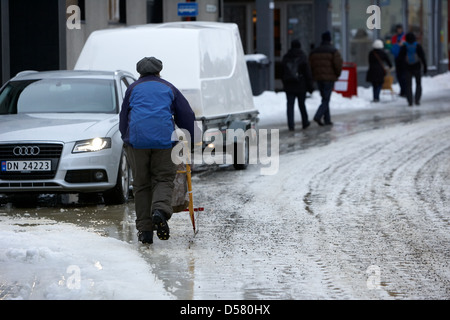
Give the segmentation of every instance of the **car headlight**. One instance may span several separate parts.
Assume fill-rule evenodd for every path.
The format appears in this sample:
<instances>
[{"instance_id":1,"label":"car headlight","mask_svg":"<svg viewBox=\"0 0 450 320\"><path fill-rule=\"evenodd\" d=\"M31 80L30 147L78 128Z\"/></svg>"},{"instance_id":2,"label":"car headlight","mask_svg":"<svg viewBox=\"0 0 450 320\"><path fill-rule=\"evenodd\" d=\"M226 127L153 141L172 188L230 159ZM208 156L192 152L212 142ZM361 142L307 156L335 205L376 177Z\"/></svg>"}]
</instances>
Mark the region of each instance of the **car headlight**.
<instances>
[{"instance_id":1,"label":"car headlight","mask_svg":"<svg viewBox=\"0 0 450 320\"><path fill-rule=\"evenodd\" d=\"M93 152L100 151L102 150L111 148L111 139L109 138L95 138L95 139L79 141L75 143L72 153L76 153Z\"/></svg>"}]
</instances>

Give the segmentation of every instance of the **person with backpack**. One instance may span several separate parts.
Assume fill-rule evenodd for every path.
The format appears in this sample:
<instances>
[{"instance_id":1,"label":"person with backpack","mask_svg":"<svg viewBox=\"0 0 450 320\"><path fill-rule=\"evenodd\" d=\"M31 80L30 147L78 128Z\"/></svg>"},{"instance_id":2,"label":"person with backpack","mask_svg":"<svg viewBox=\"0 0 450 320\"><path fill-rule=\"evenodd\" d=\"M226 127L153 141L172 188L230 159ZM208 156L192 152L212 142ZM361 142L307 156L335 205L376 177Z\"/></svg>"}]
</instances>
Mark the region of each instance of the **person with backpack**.
<instances>
[{"instance_id":1,"label":"person with backpack","mask_svg":"<svg viewBox=\"0 0 450 320\"><path fill-rule=\"evenodd\" d=\"M425 76L427 73L427 62L425 57L425 53L423 47L417 42L416 37L413 33L408 33L406 36L406 41L400 50L399 57L405 63L406 79L406 94L409 106L413 106L412 78L414 77L416 82L416 89L414 97L414 101L416 105L420 105L421 98L422 94L422 87L421 83L422 73L422 66Z\"/></svg>"},{"instance_id":2,"label":"person with backpack","mask_svg":"<svg viewBox=\"0 0 450 320\"><path fill-rule=\"evenodd\" d=\"M297 98L302 120L303 130L309 127L310 123L305 103L307 91L311 93L314 91L312 76L307 57L301 48L301 44L299 40L293 40L291 44L291 48L283 58L282 63L282 77L283 85L287 98L287 111L288 127L290 131L295 131L294 110L295 101Z\"/></svg>"},{"instance_id":3,"label":"person with backpack","mask_svg":"<svg viewBox=\"0 0 450 320\"><path fill-rule=\"evenodd\" d=\"M330 113L330 106L329 106L335 82L339 79L343 68L343 60L340 51L333 46L331 42L331 33L328 31L322 34L322 42L319 47L315 48L311 53L309 59L312 72L313 78L317 83L322 97L322 101L314 117L314 121L320 126L328 125L332 125Z\"/></svg>"},{"instance_id":4,"label":"person with backpack","mask_svg":"<svg viewBox=\"0 0 450 320\"><path fill-rule=\"evenodd\" d=\"M399 84L400 88L400 94L399 92L400 97L406 97L406 81L404 61L399 60L399 53L402 46L405 42L405 33L403 30L403 24L398 24L395 29L396 29L396 33L391 39L391 52L394 57L395 61L395 67L397 80Z\"/></svg>"}]
</instances>

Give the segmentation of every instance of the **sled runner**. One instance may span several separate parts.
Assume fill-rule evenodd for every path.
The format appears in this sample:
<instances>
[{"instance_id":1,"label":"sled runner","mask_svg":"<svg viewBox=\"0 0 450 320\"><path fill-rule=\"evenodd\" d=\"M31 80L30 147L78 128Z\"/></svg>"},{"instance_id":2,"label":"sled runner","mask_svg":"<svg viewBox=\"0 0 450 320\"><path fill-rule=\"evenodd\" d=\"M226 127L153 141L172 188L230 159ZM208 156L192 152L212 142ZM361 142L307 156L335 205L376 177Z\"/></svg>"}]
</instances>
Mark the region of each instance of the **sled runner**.
<instances>
[{"instance_id":1,"label":"sled runner","mask_svg":"<svg viewBox=\"0 0 450 320\"><path fill-rule=\"evenodd\" d=\"M178 166L177 170L177 174L174 183L174 188L172 198L172 205L174 213L177 212L189 212L192 225L194 233L194 237L198 232L196 224L196 220L195 213L203 212L204 208L201 207L197 208L194 207L193 199L192 176L192 169L190 163L190 153L188 153L186 157ZM180 135L180 142L185 144L187 147L187 143L184 138Z\"/></svg>"},{"instance_id":2,"label":"sled runner","mask_svg":"<svg viewBox=\"0 0 450 320\"><path fill-rule=\"evenodd\" d=\"M198 234L198 230L196 226L195 212L203 212L204 208L201 207L197 208L194 207L193 200L192 177L191 165L187 164L185 166L185 170L178 170L177 174L185 174L186 176L187 183L188 205L188 209L184 209L183 211L185 212L189 212L191 221L193 227L194 235Z\"/></svg>"}]
</instances>

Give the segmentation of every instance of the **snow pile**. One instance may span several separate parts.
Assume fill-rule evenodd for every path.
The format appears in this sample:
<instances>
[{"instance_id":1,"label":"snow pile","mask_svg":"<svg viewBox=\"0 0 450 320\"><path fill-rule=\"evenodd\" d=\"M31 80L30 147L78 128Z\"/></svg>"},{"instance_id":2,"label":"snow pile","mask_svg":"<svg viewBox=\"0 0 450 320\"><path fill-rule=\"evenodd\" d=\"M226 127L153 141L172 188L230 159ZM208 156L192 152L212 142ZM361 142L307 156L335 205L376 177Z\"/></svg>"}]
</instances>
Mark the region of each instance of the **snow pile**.
<instances>
[{"instance_id":1,"label":"snow pile","mask_svg":"<svg viewBox=\"0 0 450 320\"><path fill-rule=\"evenodd\" d=\"M256 107L260 112L260 124L264 126L272 124L284 124L286 121L286 94L283 92L278 93L270 91L266 91L261 95L253 98ZM363 109L376 108L380 105L376 103L370 103L373 99L373 93L372 88L357 87L358 96L350 98L344 98L340 93L333 92L330 103L332 115L337 113ZM427 98L438 95L446 94L450 88L450 72L432 77L427 76L422 78L423 95L424 103ZM321 102L321 96L317 89L313 94L306 99L306 107L311 121ZM393 99L389 91L383 91L380 102L397 105L401 104L406 105L406 99L401 98ZM295 114L295 119L300 120L300 114L296 101ZM398 84L394 84L393 89L397 94L400 90Z\"/></svg>"},{"instance_id":2,"label":"snow pile","mask_svg":"<svg viewBox=\"0 0 450 320\"><path fill-rule=\"evenodd\" d=\"M37 300L46 299L51 300L68 299L72 300L83 299L169 299L173 298L163 289L163 283L158 281L151 272L150 267L142 258L134 245L111 238L104 237L70 224L64 224L45 219L25 217L12 218L0 215L0 299L28 299Z\"/></svg>"}]
</instances>

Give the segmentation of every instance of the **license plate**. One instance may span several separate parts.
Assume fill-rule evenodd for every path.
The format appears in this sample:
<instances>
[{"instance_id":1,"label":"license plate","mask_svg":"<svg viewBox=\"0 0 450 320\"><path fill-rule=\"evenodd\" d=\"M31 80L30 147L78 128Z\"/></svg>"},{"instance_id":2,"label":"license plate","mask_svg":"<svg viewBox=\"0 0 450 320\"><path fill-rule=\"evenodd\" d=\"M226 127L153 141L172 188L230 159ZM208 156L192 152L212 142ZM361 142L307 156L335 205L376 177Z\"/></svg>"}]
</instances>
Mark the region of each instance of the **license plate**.
<instances>
[{"instance_id":1,"label":"license plate","mask_svg":"<svg viewBox=\"0 0 450 320\"><path fill-rule=\"evenodd\" d=\"M42 172L51 171L51 161L43 160L37 160L33 161L1 161L1 171L4 172Z\"/></svg>"}]
</instances>

